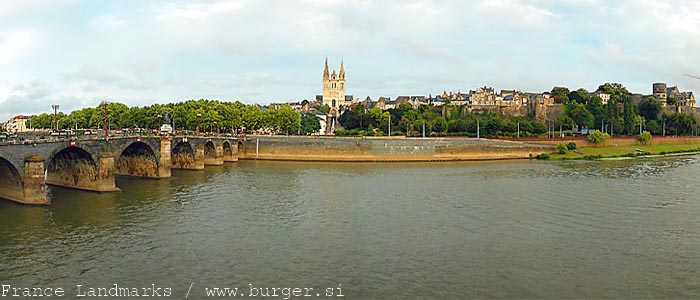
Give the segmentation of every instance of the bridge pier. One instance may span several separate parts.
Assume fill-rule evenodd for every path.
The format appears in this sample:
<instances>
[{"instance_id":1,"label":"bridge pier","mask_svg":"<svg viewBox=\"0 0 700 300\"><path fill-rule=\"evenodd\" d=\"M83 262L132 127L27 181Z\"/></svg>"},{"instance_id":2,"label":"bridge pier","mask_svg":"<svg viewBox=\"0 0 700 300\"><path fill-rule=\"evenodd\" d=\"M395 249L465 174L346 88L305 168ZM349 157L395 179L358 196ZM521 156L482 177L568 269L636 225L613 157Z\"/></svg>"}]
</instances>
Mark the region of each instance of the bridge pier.
<instances>
[{"instance_id":1,"label":"bridge pier","mask_svg":"<svg viewBox=\"0 0 700 300\"><path fill-rule=\"evenodd\" d=\"M204 165L211 165L216 166L223 165L224 161L223 154L223 146L221 145L216 145L213 157L211 156L205 156L204 159Z\"/></svg>"},{"instance_id":2,"label":"bridge pier","mask_svg":"<svg viewBox=\"0 0 700 300\"><path fill-rule=\"evenodd\" d=\"M160 163L158 167L158 178L167 178L171 177L171 169L172 165L171 154L171 143L172 139L166 137L162 137L160 143L160 151L159 156Z\"/></svg>"},{"instance_id":3,"label":"bridge pier","mask_svg":"<svg viewBox=\"0 0 700 300\"><path fill-rule=\"evenodd\" d=\"M46 184L44 178L45 166L45 162L44 158L37 156L30 156L24 160L24 170L23 199L10 199L24 204L47 205L51 204L50 199L46 198L45 186Z\"/></svg>"},{"instance_id":4,"label":"bridge pier","mask_svg":"<svg viewBox=\"0 0 700 300\"><path fill-rule=\"evenodd\" d=\"M198 145L195 150L195 169L198 170L204 169L205 164L204 160L205 154L204 145Z\"/></svg>"},{"instance_id":5,"label":"bridge pier","mask_svg":"<svg viewBox=\"0 0 700 300\"><path fill-rule=\"evenodd\" d=\"M238 160L237 151L237 147L232 147L229 142L229 144L224 144L229 146L227 147L223 147L223 161L226 162L237 162Z\"/></svg>"},{"instance_id":6,"label":"bridge pier","mask_svg":"<svg viewBox=\"0 0 700 300\"><path fill-rule=\"evenodd\" d=\"M115 161L114 156L112 152L104 152L100 154L97 177L96 180L96 188L92 191L103 192L109 192L122 191L116 186L115 177Z\"/></svg>"}]
</instances>

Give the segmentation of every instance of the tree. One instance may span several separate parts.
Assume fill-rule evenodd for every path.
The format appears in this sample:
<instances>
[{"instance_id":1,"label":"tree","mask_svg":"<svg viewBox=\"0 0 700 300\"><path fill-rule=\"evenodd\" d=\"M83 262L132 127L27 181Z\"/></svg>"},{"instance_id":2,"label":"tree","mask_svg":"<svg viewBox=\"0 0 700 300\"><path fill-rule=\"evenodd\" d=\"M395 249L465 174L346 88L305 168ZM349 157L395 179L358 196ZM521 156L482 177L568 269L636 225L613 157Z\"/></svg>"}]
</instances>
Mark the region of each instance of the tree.
<instances>
[{"instance_id":1,"label":"tree","mask_svg":"<svg viewBox=\"0 0 700 300\"><path fill-rule=\"evenodd\" d=\"M651 141L652 137L651 133L648 131L643 131L639 136L639 140L642 144L646 145L647 144Z\"/></svg>"},{"instance_id":2,"label":"tree","mask_svg":"<svg viewBox=\"0 0 700 300\"><path fill-rule=\"evenodd\" d=\"M275 121L272 126L276 126L278 127L288 135L291 132L295 132L300 129L301 120L300 113L295 110L289 105L284 105L276 112Z\"/></svg>"},{"instance_id":3,"label":"tree","mask_svg":"<svg viewBox=\"0 0 700 300\"><path fill-rule=\"evenodd\" d=\"M610 135L606 133L602 133L601 131L597 130L594 131L594 132L588 135L588 141L592 143L597 147L598 144L603 143L609 139Z\"/></svg>"},{"instance_id":4,"label":"tree","mask_svg":"<svg viewBox=\"0 0 700 300\"><path fill-rule=\"evenodd\" d=\"M572 101L574 101L580 104L586 104L589 99L589 92L582 88L579 89L568 94L568 98Z\"/></svg>"},{"instance_id":5,"label":"tree","mask_svg":"<svg viewBox=\"0 0 700 300\"><path fill-rule=\"evenodd\" d=\"M640 103L638 107L638 113L642 116L647 120L657 120L662 109L663 103L652 96L649 96Z\"/></svg>"},{"instance_id":6,"label":"tree","mask_svg":"<svg viewBox=\"0 0 700 300\"><path fill-rule=\"evenodd\" d=\"M589 112L584 104L571 103L565 107L565 114L574 121L574 123L582 126L589 127L593 126L594 119L593 115Z\"/></svg>"},{"instance_id":7,"label":"tree","mask_svg":"<svg viewBox=\"0 0 700 300\"><path fill-rule=\"evenodd\" d=\"M599 86L597 90L608 94L619 96L629 95L630 94L628 90L622 84L618 83L606 83L604 84Z\"/></svg>"},{"instance_id":8,"label":"tree","mask_svg":"<svg viewBox=\"0 0 700 300\"><path fill-rule=\"evenodd\" d=\"M673 96L669 96L666 101L668 106L676 106L678 104L677 99Z\"/></svg>"},{"instance_id":9,"label":"tree","mask_svg":"<svg viewBox=\"0 0 700 300\"><path fill-rule=\"evenodd\" d=\"M627 96L624 96L623 105L624 112L623 110L624 129L626 134L631 135L635 132L635 127L637 124L637 117L631 97Z\"/></svg>"},{"instance_id":10,"label":"tree","mask_svg":"<svg viewBox=\"0 0 700 300\"><path fill-rule=\"evenodd\" d=\"M330 106L324 104L322 105L317 106L317 110L323 112L324 114L328 114L330 111Z\"/></svg>"},{"instance_id":11,"label":"tree","mask_svg":"<svg viewBox=\"0 0 700 300\"><path fill-rule=\"evenodd\" d=\"M305 113L301 115L301 132L304 134L312 134L318 132L321 128L320 122L319 118L315 115L310 113Z\"/></svg>"}]
</instances>

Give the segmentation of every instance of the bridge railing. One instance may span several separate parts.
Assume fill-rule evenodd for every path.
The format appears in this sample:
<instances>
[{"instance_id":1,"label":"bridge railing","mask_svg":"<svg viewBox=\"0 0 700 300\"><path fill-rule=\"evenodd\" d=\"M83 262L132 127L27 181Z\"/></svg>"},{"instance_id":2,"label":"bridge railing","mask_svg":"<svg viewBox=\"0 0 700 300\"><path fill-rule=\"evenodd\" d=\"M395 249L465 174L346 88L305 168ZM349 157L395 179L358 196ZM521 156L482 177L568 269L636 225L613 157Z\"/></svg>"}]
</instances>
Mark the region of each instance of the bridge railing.
<instances>
[{"instance_id":1,"label":"bridge railing","mask_svg":"<svg viewBox=\"0 0 700 300\"><path fill-rule=\"evenodd\" d=\"M89 136L61 136L57 137L53 136L45 138L29 139L31 138L17 138L0 140L0 146L17 145L28 145L50 143L78 141L96 141L105 140L105 136L94 135ZM181 138L227 138L244 139L246 135L209 134L191 135L169 135L147 134L118 134L107 137L110 139L146 138L162 137Z\"/></svg>"}]
</instances>

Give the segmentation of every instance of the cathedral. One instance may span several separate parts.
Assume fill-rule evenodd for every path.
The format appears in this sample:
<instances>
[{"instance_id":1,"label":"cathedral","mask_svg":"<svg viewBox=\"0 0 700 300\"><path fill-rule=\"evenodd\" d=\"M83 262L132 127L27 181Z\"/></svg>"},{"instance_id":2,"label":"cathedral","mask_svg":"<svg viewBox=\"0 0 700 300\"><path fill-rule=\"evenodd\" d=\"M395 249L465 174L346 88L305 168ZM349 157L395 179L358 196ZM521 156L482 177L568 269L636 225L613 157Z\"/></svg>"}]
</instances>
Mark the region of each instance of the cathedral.
<instances>
[{"instance_id":1,"label":"cathedral","mask_svg":"<svg viewBox=\"0 0 700 300\"><path fill-rule=\"evenodd\" d=\"M328 64L328 59L326 58L323 76L323 93L322 97L317 97L323 105L327 105L331 108L330 115L335 116L339 115L340 111L343 108L349 106L352 101L352 95L345 95L345 86L346 80L345 75L344 64L341 59L340 71L337 74L335 70L330 74Z\"/></svg>"}]
</instances>

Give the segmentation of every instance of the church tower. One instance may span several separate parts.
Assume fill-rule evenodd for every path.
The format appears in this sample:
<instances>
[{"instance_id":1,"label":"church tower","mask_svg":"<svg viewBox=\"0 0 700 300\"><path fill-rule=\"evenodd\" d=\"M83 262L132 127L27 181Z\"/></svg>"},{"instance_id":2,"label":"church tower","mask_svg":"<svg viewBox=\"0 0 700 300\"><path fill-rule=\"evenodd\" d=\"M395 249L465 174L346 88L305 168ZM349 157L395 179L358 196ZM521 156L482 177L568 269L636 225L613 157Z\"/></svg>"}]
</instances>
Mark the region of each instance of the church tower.
<instances>
[{"instance_id":1,"label":"church tower","mask_svg":"<svg viewBox=\"0 0 700 300\"><path fill-rule=\"evenodd\" d=\"M338 115L341 106L345 107L351 103L346 103L345 94L345 76L344 63L341 59L341 64L339 74L334 70L330 74L328 64L328 58L326 58L323 76L323 93L322 104L327 105L331 108L330 115Z\"/></svg>"}]
</instances>

